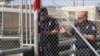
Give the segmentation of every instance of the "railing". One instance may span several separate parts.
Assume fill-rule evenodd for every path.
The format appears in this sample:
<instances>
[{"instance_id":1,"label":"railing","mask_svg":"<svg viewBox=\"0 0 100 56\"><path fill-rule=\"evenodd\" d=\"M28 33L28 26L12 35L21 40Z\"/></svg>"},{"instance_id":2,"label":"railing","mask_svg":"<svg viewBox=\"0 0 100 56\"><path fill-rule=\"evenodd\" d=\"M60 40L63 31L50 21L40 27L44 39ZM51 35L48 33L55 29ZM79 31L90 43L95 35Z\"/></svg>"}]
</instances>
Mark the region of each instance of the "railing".
<instances>
[{"instance_id":1,"label":"railing","mask_svg":"<svg viewBox=\"0 0 100 56\"><path fill-rule=\"evenodd\" d=\"M32 50L34 50L34 48L32 47L24 47L22 48L18 48L6 50L0 50L0 56L1 56L4 55L2 56L8 55L15 54L28 52ZM74 38L69 38L64 41L59 41L59 47L62 46L67 46L75 44L76 39ZM71 49L64 51L59 52L59 56L63 56L68 54L71 55L75 53L75 49L73 49L74 45ZM100 35L97 35L97 38L95 39L100 40L99 36L100 38ZM96 51L100 53L100 50L96 50ZM33 51L32 53L34 53Z\"/></svg>"},{"instance_id":2,"label":"railing","mask_svg":"<svg viewBox=\"0 0 100 56\"><path fill-rule=\"evenodd\" d=\"M33 47L24 47L22 48L18 48L6 50L1 50L0 53L1 56L4 55L2 56L14 54L23 53L33 50ZM76 42L74 41L77 39L73 38L73 40L71 37L71 39L64 41L59 41L59 47L62 46L66 46L71 45ZM75 52L74 51L72 48L71 50L63 51L64 52L59 52L59 55L62 56L67 54L71 54ZM33 51L32 53L34 53Z\"/></svg>"},{"instance_id":3,"label":"railing","mask_svg":"<svg viewBox=\"0 0 100 56\"><path fill-rule=\"evenodd\" d=\"M1 50L0 52L0 56L4 56L14 54L27 52L33 50L33 47L24 47L22 48L18 48L6 50ZM34 53L34 52L33 51L33 53Z\"/></svg>"}]
</instances>

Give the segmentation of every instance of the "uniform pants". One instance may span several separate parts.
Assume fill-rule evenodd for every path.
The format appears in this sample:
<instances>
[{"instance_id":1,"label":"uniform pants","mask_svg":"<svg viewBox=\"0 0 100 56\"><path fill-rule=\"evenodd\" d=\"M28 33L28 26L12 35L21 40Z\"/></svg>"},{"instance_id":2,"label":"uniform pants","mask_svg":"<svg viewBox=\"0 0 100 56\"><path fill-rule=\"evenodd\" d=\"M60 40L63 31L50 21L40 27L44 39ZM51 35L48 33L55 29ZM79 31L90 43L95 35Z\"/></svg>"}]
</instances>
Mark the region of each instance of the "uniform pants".
<instances>
[{"instance_id":1,"label":"uniform pants","mask_svg":"<svg viewBox=\"0 0 100 56\"><path fill-rule=\"evenodd\" d=\"M88 48L79 48L81 49L77 49L76 52L76 56L97 56Z\"/></svg>"},{"instance_id":2,"label":"uniform pants","mask_svg":"<svg viewBox=\"0 0 100 56\"><path fill-rule=\"evenodd\" d=\"M41 44L42 52L42 56L58 56L58 43L56 42L42 42Z\"/></svg>"}]
</instances>

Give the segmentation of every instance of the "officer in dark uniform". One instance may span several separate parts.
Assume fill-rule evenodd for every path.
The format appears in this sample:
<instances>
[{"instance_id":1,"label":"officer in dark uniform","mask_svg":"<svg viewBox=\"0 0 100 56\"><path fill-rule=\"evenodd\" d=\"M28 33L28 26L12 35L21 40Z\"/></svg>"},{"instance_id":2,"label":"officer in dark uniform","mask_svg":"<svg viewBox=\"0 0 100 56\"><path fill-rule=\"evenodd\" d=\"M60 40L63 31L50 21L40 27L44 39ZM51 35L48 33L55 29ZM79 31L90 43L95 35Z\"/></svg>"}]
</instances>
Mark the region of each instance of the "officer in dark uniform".
<instances>
[{"instance_id":1,"label":"officer in dark uniform","mask_svg":"<svg viewBox=\"0 0 100 56\"><path fill-rule=\"evenodd\" d=\"M57 51L58 47L58 38L57 33L59 32L59 28L58 30L59 26L58 21L55 19L48 16L48 12L46 8L41 8L40 11L40 26L41 30L40 37L41 44L40 44L42 49L43 55L41 56L58 56L58 49Z\"/></svg>"},{"instance_id":2,"label":"officer in dark uniform","mask_svg":"<svg viewBox=\"0 0 100 56\"><path fill-rule=\"evenodd\" d=\"M94 48L96 48L96 42L95 44L96 39L95 41L96 35L96 27L94 23L88 20L87 21L88 13L85 11L80 11L79 13L78 11L78 15L77 22L76 21L75 26L80 33L85 37ZM77 39L76 44L77 51L76 52L76 56L95 56L95 55L92 51L82 39L79 35L79 34L76 33L75 30L72 30L71 32L76 38Z\"/></svg>"}]
</instances>

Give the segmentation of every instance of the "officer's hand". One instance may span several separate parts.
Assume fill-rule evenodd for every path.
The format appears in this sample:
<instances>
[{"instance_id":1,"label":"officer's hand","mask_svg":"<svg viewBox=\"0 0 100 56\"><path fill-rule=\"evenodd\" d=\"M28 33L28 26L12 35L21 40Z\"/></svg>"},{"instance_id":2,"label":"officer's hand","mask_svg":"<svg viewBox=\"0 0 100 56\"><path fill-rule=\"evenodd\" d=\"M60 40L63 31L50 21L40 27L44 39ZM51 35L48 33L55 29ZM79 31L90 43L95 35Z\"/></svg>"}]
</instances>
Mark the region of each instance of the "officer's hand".
<instances>
[{"instance_id":1,"label":"officer's hand","mask_svg":"<svg viewBox=\"0 0 100 56\"><path fill-rule=\"evenodd\" d=\"M95 36L93 35L88 35L84 34L84 37L88 40L95 41Z\"/></svg>"},{"instance_id":2,"label":"officer's hand","mask_svg":"<svg viewBox=\"0 0 100 56\"><path fill-rule=\"evenodd\" d=\"M58 32L58 30L54 29L56 30L51 31L50 34L57 34Z\"/></svg>"},{"instance_id":3,"label":"officer's hand","mask_svg":"<svg viewBox=\"0 0 100 56\"><path fill-rule=\"evenodd\" d=\"M58 29L60 29L59 32L61 34L65 33L66 31L65 27L63 26Z\"/></svg>"}]
</instances>

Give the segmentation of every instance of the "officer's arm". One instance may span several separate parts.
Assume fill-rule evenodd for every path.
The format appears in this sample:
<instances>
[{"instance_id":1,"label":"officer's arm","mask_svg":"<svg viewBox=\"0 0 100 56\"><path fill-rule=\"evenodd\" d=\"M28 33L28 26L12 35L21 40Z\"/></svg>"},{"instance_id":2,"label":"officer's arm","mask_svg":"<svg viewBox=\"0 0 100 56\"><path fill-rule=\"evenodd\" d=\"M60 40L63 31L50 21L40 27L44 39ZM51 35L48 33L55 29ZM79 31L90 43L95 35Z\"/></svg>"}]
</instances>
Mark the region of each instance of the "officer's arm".
<instances>
[{"instance_id":1,"label":"officer's arm","mask_svg":"<svg viewBox=\"0 0 100 56\"><path fill-rule=\"evenodd\" d=\"M59 27L56 28L54 30L50 31L42 31L43 34L50 35L57 34L59 32L59 28L58 30Z\"/></svg>"},{"instance_id":2,"label":"officer's arm","mask_svg":"<svg viewBox=\"0 0 100 56\"><path fill-rule=\"evenodd\" d=\"M84 33L84 37L88 40L95 41L95 38L97 38L93 35L87 34L89 35L85 34Z\"/></svg>"},{"instance_id":3,"label":"officer's arm","mask_svg":"<svg viewBox=\"0 0 100 56\"><path fill-rule=\"evenodd\" d=\"M59 24L57 20L55 19L53 19L52 23L50 27L51 27L51 31L50 31L47 33L53 35L54 34L58 34L59 32Z\"/></svg>"},{"instance_id":4,"label":"officer's arm","mask_svg":"<svg viewBox=\"0 0 100 56\"><path fill-rule=\"evenodd\" d=\"M58 27L53 30L48 33L50 34L58 34L59 32L59 27Z\"/></svg>"},{"instance_id":5,"label":"officer's arm","mask_svg":"<svg viewBox=\"0 0 100 56\"><path fill-rule=\"evenodd\" d=\"M97 30L96 32L96 26L94 25L90 25L89 31L88 34L84 34L84 37L88 40L95 41L96 35Z\"/></svg>"}]
</instances>

